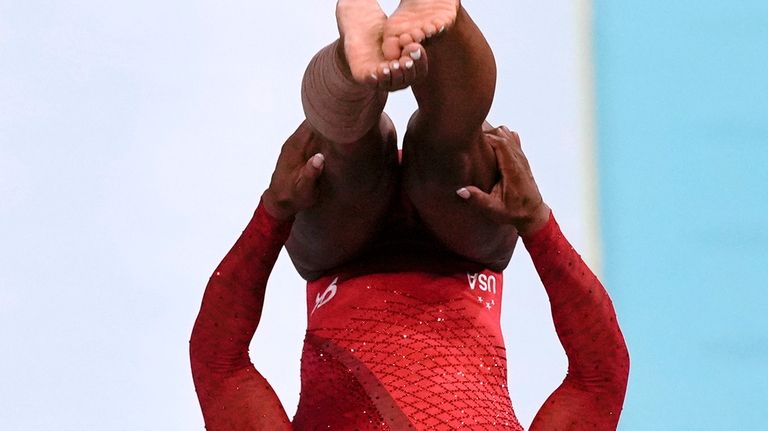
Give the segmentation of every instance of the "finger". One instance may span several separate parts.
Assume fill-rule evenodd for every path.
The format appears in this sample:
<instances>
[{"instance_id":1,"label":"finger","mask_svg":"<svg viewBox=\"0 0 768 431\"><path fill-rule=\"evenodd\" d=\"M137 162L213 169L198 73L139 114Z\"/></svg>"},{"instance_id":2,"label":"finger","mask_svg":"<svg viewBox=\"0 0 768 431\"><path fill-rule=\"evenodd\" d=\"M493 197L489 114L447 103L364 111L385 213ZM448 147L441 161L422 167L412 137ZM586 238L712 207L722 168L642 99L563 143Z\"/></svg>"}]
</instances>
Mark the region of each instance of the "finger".
<instances>
[{"instance_id":1,"label":"finger","mask_svg":"<svg viewBox=\"0 0 768 431\"><path fill-rule=\"evenodd\" d=\"M467 186L456 191L457 195L484 216L493 221L500 223L507 223L506 211L503 204L499 199L495 198L474 186Z\"/></svg>"},{"instance_id":2,"label":"finger","mask_svg":"<svg viewBox=\"0 0 768 431\"><path fill-rule=\"evenodd\" d=\"M317 153L310 158L301 169L296 185L297 193L300 196L305 196L314 192L318 178L319 178L324 168L325 160L323 154Z\"/></svg>"},{"instance_id":3,"label":"finger","mask_svg":"<svg viewBox=\"0 0 768 431\"><path fill-rule=\"evenodd\" d=\"M501 126L493 127L489 125L489 127L486 131L487 134L498 139L504 139L505 136L503 126Z\"/></svg>"},{"instance_id":4,"label":"finger","mask_svg":"<svg viewBox=\"0 0 768 431\"><path fill-rule=\"evenodd\" d=\"M529 166L527 158L525 154L522 149L521 140L518 133L515 131L511 131L504 126L505 132L509 137L508 142L505 144L510 148L509 153L512 154L518 165Z\"/></svg>"},{"instance_id":5,"label":"finger","mask_svg":"<svg viewBox=\"0 0 768 431\"><path fill-rule=\"evenodd\" d=\"M491 128L486 131L487 138L492 141L497 141L503 143L514 140L514 138L509 131L505 126L500 126L498 127Z\"/></svg>"},{"instance_id":6,"label":"finger","mask_svg":"<svg viewBox=\"0 0 768 431\"><path fill-rule=\"evenodd\" d=\"M522 150L521 138L520 137L517 131L512 131L516 144L517 147Z\"/></svg>"},{"instance_id":7,"label":"finger","mask_svg":"<svg viewBox=\"0 0 768 431\"><path fill-rule=\"evenodd\" d=\"M495 129L495 135L502 139L509 141L509 144L519 146L520 142L519 136L516 132L512 131L505 125L501 125Z\"/></svg>"},{"instance_id":8,"label":"finger","mask_svg":"<svg viewBox=\"0 0 768 431\"><path fill-rule=\"evenodd\" d=\"M513 148L507 139L490 139L489 143L493 149L497 162L498 167L503 177L513 172L516 168L515 157L514 158Z\"/></svg>"},{"instance_id":9,"label":"finger","mask_svg":"<svg viewBox=\"0 0 768 431\"><path fill-rule=\"evenodd\" d=\"M516 131L512 131L508 129L505 127L507 135L508 134L509 134L512 144L518 148L521 148L521 140L519 135Z\"/></svg>"},{"instance_id":10,"label":"finger","mask_svg":"<svg viewBox=\"0 0 768 431\"><path fill-rule=\"evenodd\" d=\"M318 178L324 169L325 159L323 153L315 153L307 162L303 170L303 174L304 178L314 181Z\"/></svg>"},{"instance_id":11,"label":"finger","mask_svg":"<svg viewBox=\"0 0 768 431\"><path fill-rule=\"evenodd\" d=\"M519 135L514 131L510 130L506 125L501 125L493 130L494 135L507 140L511 141L511 143L519 145L520 141Z\"/></svg>"}]
</instances>

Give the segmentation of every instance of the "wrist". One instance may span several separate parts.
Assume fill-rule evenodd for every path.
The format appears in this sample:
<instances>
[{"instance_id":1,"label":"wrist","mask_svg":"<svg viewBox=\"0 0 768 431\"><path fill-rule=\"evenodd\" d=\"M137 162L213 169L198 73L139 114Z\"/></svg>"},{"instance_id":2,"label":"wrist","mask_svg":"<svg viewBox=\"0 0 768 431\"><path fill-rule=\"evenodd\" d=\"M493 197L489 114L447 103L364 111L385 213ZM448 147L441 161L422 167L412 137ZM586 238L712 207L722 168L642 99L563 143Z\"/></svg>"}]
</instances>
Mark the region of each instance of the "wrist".
<instances>
[{"instance_id":1,"label":"wrist","mask_svg":"<svg viewBox=\"0 0 768 431\"><path fill-rule=\"evenodd\" d=\"M281 221L285 221L291 219L295 216L295 212L283 205L279 204L270 189L267 189L262 196L262 203L267 213L275 219Z\"/></svg>"},{"instance_id":2,"label":"wrist","mask_svg":"<svg viewBox=\"0 0 768 431\"><path fill-rule=\"evenodd\" d=\"M528 217L526 222L519 224L517 227L518 232L521 237L527 237L537 232L546 225L550 217L551 210L549 206L542 201L531 213L530 217Z\"/></svg>"}]
</instances>

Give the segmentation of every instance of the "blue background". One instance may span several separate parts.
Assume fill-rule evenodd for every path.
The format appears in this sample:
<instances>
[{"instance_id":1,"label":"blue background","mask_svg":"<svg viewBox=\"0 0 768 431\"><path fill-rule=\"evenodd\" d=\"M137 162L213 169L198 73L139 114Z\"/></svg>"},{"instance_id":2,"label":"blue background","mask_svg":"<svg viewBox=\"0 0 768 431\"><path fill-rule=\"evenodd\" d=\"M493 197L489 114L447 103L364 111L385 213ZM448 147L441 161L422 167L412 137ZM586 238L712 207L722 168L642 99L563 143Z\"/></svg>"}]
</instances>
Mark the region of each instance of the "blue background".
<instances>
[{"instance_id":1,"label":"blue background","mask_svg":"<svg viewBox=\"0 0 768 431\"><path fill-rule=\"evenodd\" d=\"M768 420L768 296L766 290L768 275L768 191L768 1L595 1L594 46L596 65L597 129L605 279L612 292L633 360L630 384L621 430L762 430Z\"/></svg>"}]
</instances>

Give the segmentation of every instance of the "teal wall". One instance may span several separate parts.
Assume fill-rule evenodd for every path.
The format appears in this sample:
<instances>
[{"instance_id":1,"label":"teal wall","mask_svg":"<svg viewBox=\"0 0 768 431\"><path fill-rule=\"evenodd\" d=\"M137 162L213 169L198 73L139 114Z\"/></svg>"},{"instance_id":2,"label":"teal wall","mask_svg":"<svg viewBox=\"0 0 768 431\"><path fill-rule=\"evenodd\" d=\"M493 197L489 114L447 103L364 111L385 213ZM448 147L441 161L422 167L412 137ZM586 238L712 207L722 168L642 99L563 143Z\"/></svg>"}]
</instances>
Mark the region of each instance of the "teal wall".
<instances>
[{"instance_id":1,"label":"teal wall","mask_svg":"<svg viewBox=\"0 0 768 431\"><path fill-rule=\"evenodd\" d=\"M642 1L596 0L594 4L594 45L596 66L597 130L605 280L613 295L633 359L630 385L620 430L768 430L768 275L768 0L735 1L650 0Z\"/></svg>"}]
</instances>

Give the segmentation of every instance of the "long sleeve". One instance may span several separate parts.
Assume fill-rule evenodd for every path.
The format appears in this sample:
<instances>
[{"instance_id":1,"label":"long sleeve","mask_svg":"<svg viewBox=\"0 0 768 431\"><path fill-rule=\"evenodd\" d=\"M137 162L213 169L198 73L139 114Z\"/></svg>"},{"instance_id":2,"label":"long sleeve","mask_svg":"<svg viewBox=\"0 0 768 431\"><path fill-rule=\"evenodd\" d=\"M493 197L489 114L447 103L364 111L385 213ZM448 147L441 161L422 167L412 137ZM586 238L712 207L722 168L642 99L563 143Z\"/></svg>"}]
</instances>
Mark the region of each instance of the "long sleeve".
<instances>
[{"instance_id":1,"label":"long sleeve","mask_svg":"<svg viewBox=\"0 0 768 431\"><path fill-rule=\"evenodd\" d=\"M250 361L248 347L260 320L267 281L273 267L291 229L291 222L280 222L268 214L261 203L238 240L215 270L207 285L200 310L192 332L190 343L190 354L193 379L208 431L270 430L290 429L289 420L276 394L264 377L259 374Z\"/></svg>"},{"instance_id":2,"label":"long sleeve","mask_svg":"<svg viewBox=\"0 0 768 431\"><path fill-rule=\"evenodd\" d=\"M629 370L629 358L624 339L618 324L612 302L603 286L563 235L552 214L544 228L523 239L549 297L555 328L568 359L568 373L564 381L546 401L534 419L530 430L614 430L617 426L625 395Z\"/></svg>"}]
</instances>

